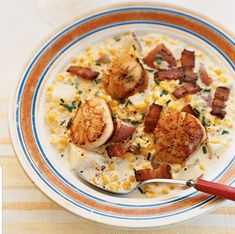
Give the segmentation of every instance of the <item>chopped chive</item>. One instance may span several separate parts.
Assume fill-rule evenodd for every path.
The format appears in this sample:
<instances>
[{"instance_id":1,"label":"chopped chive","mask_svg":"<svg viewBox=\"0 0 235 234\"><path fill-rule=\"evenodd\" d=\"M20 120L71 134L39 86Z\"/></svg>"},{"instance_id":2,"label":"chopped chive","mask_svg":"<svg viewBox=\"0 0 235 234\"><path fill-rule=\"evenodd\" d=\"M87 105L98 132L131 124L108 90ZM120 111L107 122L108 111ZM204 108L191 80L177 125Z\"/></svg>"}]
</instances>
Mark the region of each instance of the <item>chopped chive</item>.
<instances>
[{"instance_id":1,"label":"chopped chive","mask_svg":"<svg viewBox=\"0 0 235 234\"><path fill-rule=\"evenodd\" d=\"M72 103L71 104L67 104L63 102L59 104L68 110L70 112L72 112L73 109L76 109L76 101L72 101Z\"/></svg>"},{"instance_id":2,"label":"chopped chive","mask_svg":"<svg viewBox=\"0 0 235 234\"><path fill-rule=\"evenodd\" d=\"M203 92L211 92L211 89L209 88L205 88L204 90L203 88Z\"/></svg>"},{"instance_id":3,"label":"chopped chive","mask_svg":"<svg viewBox=\"0 0 235 234\"><path fill-rule=\"evenodd\" d=\"M137 147L139 151L141 148L141 147L140 143L137 143Z\"/></svg>"},{"instance_id":4,"label":"chopped chive","mask_svg":"<svg viewBox=\"0 0 235 234\"><path fill-rule=\"evenodd\" d=\"M81 90L79 90L78 93L81 94L84 92Z\"/></svg>"},{"instance_id":5,"label":"chopped chive","mask_svg":"<svg viewBox=\"0 0 235 234\"><path fill-rule=\"evenodd\" d=\"M162 55L161 54L157 54L156 57L156 61L158 65L160 65L162 61Z\"/></svg>"},{"instance_id":6,"label":"chopped chive","mask_svg":"<svg viewBox=\"0 0 235 234\"><path fill-rule=\"evenodd\" d=\"M157 138L155 136L154 140L154 144L158 143L157 142Z\"/></svg>"},{"instance_id":7,"label":"chopped chive","mask_svg":"<svg viewBox=\"0 0 235 234\"><path fill-rule=\"evenodd\" d=\"M207 154L207 148L208 147L204 146L202 148L204 154Z\"/></svg>"},{"instance_id":8,"label":"chopped chive","mask_svg":"<svg viewBox=\"0 0 235 234\"><path fill-rule=\"evenodd\" d=\"M152 73L153 72L155 71L152 69L144 69L147 71Z\"/></svg>"},{"instance_id":9,"label":"chopped chive","mask_svg":"<svg viewBox=\"0 0 235 234\"><path fill-rule=\"evenodd\" d=\"M130 122L132 123L130 124L137 125L141 124L142 123L136 120L134 120Z\"/></svg>"},{"instance_id":10,"label":"chopped chive","mask_svg":"<svg viewBox=\"0 0 235 234\"><path fill-rule=\"evenodd\" d=\"M202 116L202 118L201 122L204 127L206 127L207 126L205 116Z\"/></svg>"},{"instance_id":11,"label":"chopped chive","mask_svg":"<svg viewBox=\"0 0 235 234\"><path fill-rule=\"evenodd\" d=\"M147 160L149 161L151 158L151 153L149 151L147 155Z\"/></svg>"},{"instance_id":12,"label":"chopped chive","mask_svg":"<svg viewBox=\"0 0 235 234\"><path fill-rule=\"evenodd\" d=\"M168 91L166 90L162 90L161 94L160 92L160 97L164 96L162 95L167 95L168 93Z\"/></svg>"},{"instance_id":13,"label":"chopped chive","mask_svg":"<svg viewBox=\"0 0 235 234\"><path fill-rule=\"evenodd\" d=\"M101 66L101 64L97 62L96 63L95 62L96 66Z\"/></svg>"},{"instance_id":14,"label":"chopped chive","mask_svg":"<svg viewBox=\"0 0 235 234\"><path fill-rule=\"evenodd\" d=\"M60 122L60 126L61 126L67 121L65 120L64 120Z\"/></svg>"},{"instance_id":15,"label":"chopped chive","mask_svg":"<svg viewBox=\"0 0 235 234\"><path fill-rule=\"evenodd\" d=\"M124 99L120 99L122 100L119 100L119 104L125 104L125 100Z\"/></svg>"},{"instance_id":16,"label":"chopped chive","mask_svg":"<svg viewBox=\"0 0 235 234\"><path fill-rule=\"evenodd\" d=\"M114 39L116 41L120 41L121 40L120 36L115 36Z\"/></svg>"},{"instance_id":17,"label":"chopped chive","mask_svg":"<svg viewBox=\"0 0 235 234\"><path fill-rule=\"evenodd\" d=\"M144 192L139 186L138 189L142 195L143 193L144 195Z\"/></svg>"},{"instance_id":18,"label":"chopped chive","mask_svg":"<svg viewBox=\"0 0 235 234\"><path fill-rule=\"evenodd\" d=\"M181 78L179 81L179 84L182 84L183 82L183 80Z\"/></svg>"},{"instance_id":19,"label":"chopped chive","mask_svg":"<svg viewBox=\"0 0 235 234\"><path fill-rule=\"evenodd\" d=\"M132 45L134 50L136 51L136 46L134 44Z\"/></svg>"},{"instance_id":20,"label":"chopped chive","mask_svg":"<svg viewBox=\"0 0 235 234\"><path fill-rule=\"evenodd\" d=\"M200 112L195 108L193 110L195 114L197 117L200 116Z\"/></svg>"},{"instance_id":21,"label":"chopped chive","mask_svg":"<svg viewBox=\"0 0 235 234\"><path fill-rule=\"evenodd\" d=\"M229 131L225 130L223 130L221 134L223 135L228 134L229 134Z\"/></svg>"},{"instance_id":22,"label":"chopped chive","mask_svg":"<svg viewBox=\"0 0 235 234\"><path fill-rule=\"evenodd\" d=\"M76 90L77 89L79 88L79 84L77 82L75 85Z\"/></svg>"},{"instance_id":23,"label":"chopped chive","mask_svg":"<svg viewBox=\"0 0 235 234\"><path fill-rule=\"evenodd\" d=\"M94 80L96 84L98 84L102 82L102 79L96 79Z\"/></svg>"},{"instance_id":24,"label":"chopped chive","mask_svg":"<svg viewBox=\"0 0 235 234\"><path fill-rule=\"evenodd\" d=\"M141 119L143 120L145 116L145 113L141 113L142 117Z\"/></svg>"},{"instance_id":25,"label":"chopped chive","mask_svg":"<svg viewBox=\"0 0 235 234\"><path fill-rule=\"evenodd\" d=\"M172 100L168 100L165 104L167 107L168 105L171 101Z\"/></svg>"},{"instance_id":26,"label":"chopped chive","mask_svg":"<svg viewBox=\"0 0 235 234\"><path fill-rule=\"evenodd\" d=\"M116 119L116 114L113 113L112 116L113 119Z\"/></svg>"},{"instance_id":27,"label":"chopped chive","mask_svg":"<svg viewBox=\"0 0 235 234\"><path fill-rule=\"evenodd\" d=\"M157 85L161 84L160 83L160 82L156 77L154 80Z\"/></svg>"},{"instance_id":28,"label":"chopped chive","mask_svg":"<svg viewBox=\"0 0 235 234\"><path fill-rule=\"evenodd\" d=\"M61 103L64 103L64 99L60 98Z\"/></svg>"},{"instance_id":29,"label":"chopped chive","mask_svg":"<svg viewBox=\"0 0 235 234\"><path fill-rule=\"evenodd\" d=\"M126 108L129 104L131 104L133 103L129 100L128 99L125 105Z\"/></svg>"}]
</instances>

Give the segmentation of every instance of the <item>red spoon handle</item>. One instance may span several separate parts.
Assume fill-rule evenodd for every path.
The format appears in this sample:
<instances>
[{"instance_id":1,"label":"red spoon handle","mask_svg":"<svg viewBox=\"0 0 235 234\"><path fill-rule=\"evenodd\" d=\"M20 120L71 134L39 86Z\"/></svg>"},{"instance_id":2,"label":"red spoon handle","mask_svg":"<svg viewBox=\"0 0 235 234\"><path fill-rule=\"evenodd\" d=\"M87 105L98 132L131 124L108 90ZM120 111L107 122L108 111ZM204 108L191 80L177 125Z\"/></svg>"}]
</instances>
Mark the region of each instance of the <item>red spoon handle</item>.
<instances>
[{"instance_id":1,"label":"red spoon handle","mask_svg":"<svg viewBox=\"0 0 235 234\"><path fill-rule=\"evenodd\" d=\"M222 198L224 198L235 201L235 187L225 185L213 182L206 181L201 179L198 179L194 185L194 188L199 191L214 195L218 196Z\"/></svg>"}]
</instances>

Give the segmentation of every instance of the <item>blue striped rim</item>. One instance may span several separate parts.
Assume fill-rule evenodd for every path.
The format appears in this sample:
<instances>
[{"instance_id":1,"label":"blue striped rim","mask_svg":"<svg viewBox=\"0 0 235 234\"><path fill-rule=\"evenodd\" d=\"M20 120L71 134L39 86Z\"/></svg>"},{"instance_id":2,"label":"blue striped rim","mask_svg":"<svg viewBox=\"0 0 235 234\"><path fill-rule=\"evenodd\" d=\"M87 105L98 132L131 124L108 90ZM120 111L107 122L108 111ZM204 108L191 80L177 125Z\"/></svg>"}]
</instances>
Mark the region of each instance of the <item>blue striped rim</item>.
<instances>
[{"instance_id":1,"label":"blue striped rim","mask_svg":"<svg viewBox=\"0 0 235 234\"><path fill-rule=\"evenodd\" d=\"M58 173L53 167L49 161L44 153L38 138L35 126L35 104L38 91L41 84L49 68L60 55L71 46L79 40L98 31L102 30L106 28L117 26L125 24L125 23L117 24L106 27L101 28L83 36L62 50L49 65L48 65L43 74L36 89L33 100L33 112L32 110L33 129L36 140L41 152L43 155L44 159L49 165L54 172L63 180L64 178L60 175ZM90 17L75 24L60 33L44 46L34 59L27 70L22 81L17 98L17 103L20 104L21 97L20 95L24 86L27 77L32 67L39 57L44 50L56 39L61 35L62 35L66 32L79 24L95 17L114 12L118 12L119 10L115 10L103 13ZM23 138L21 133L19 119L19 104L16 111L16 119L18 136L20 139L21 146L24 150L25 155L26 155L28 160L31 165L35 170L41 179L54 191L58 193L62 196L67 200L69 199L62 194L56 189L49 184L33 164L23 142ZM159 24L176 28L186 31L199 37L204 40L206 38L202 38L194 33L185 29L171 25L163 24L158 22L139 21L135 22L126 22L127 24L131 24L138 23L136 24L144 23L155 24ZM233 161L233 159L226 168L215 179L222 175L226 171ZM197 205L196 204L195 208L209 201L214 198L212 197ZM84 207L78 204L71 200L72 203L78 205L81 209L81 207L87 210L94 212L93 210ZM140 8L127 8L125 9L121 9L119 11L128 10L140 10ZM221 53L234 69L234 66L228 58L223 54L219 51ZM177 12L160 9L160 11L174 12L178 14L185 15L185 14ZM130 205L122 204L112 204L113 205L124 205L130 207ZM213 47L218 50L213 44L207 41ZM151 204L151 206L156 206L162 204ZM149 10L149 8L141 8L143 10ZM152 8L150 9L155 11L159 9ZM178 214L180 212L171 214L172 215ZM189 209L179 211L184 212ZM106 203L108 201L100 200ZM193 193L187 196L193 195ZM159 216L154 218L160 218ZM201 19L200 21L204 23ZM220 34L222 32L218 31ZM228 37L225 35L226 39ZM68 181L63 181L68 183ZM112 215L108 217L113 217ZM197 21L199 21L196 17ZM205 23L209 26L209 24ZM132 218L135 220L136 218ZM74 187L73 185L70 186ZM170 214L166 215L169 216ZM213 28L213 26L210 27ZM195 17L190 17L193 18ZM121 217L116 217L119 218ZM144 218L139 218L142 219Z\"/></svg>"}]
</instances>

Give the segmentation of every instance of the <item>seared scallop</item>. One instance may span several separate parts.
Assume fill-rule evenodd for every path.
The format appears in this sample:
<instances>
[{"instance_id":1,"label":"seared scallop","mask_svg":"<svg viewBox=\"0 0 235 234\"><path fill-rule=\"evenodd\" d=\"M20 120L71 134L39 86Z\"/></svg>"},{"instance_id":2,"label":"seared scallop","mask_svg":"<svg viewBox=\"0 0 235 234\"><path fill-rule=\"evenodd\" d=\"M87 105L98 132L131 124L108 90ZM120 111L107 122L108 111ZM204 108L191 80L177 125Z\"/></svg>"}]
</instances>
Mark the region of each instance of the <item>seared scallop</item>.
<instances>
[{"instance_id":1,"label":"seared scallop","mask_svg":"<svg viewBox=\"0 0 235 234\"><path fill-rule=\"evenodd\" d=\"M122 99L134 94L135 92L140 91L146 88L147 84L147 78L143 67L138 58L131 54L122 53L115 57L113 59L111 62L107 72L104 73L103 80L104 87L106 91L112 98L117 99Z\"/></svg>"},{"instance_id":2,"label":"seared scallop","mask_svg":"<svg viewBox=\"0 0 235 234\"><path fill-rule=\"evenodd\" d=\"M98 147L102 145L109 139L113 132L113 123L110 110L108 104L101 98L96 97L96 98L87 101L79 107L75 115L71 120L69 128L70 135L72 143L78 146L86 148L94 148Z\"/></svg>"},{"instance_id":3,"label":"seared scallop","mask_svg":"<svg viewBox=\"0 0 235 234\"><path fill-rule=\"evenodd\" d=\"M183 164L188 157L199 148L201 144L205 141L207 137L205 129L199 120L191 114L183 112L174 112L164 116L159 120L156 128L154 132L154 136L156 140L156 145L155 147L156 151L155 155L152 160L152 165L155 169L160 163L176 163Z\"/></svg>"}]
</instances>

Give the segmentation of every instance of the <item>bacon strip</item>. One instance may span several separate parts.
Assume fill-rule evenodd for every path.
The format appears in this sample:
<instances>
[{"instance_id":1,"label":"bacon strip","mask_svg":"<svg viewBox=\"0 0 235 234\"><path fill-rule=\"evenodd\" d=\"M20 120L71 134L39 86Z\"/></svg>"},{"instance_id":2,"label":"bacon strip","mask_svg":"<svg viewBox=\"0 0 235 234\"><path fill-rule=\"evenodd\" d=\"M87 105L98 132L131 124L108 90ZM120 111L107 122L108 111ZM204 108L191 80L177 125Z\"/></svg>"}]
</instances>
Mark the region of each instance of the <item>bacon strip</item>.
<instances>
[{"instance_id":1,"label":"bacon strip","mask_svg":"<svg viewBox=\"0 0 235 234\"><path fill-rule=\"evenodd\" d=\"M181 55L181 64L183 68L192 68L190 69L194 68L195 64L195 55L193 51L189 51L185 49L184 49Z\"/></svg>"},{"instance_id":2,"label":"bacon strip","mask_svg":"<svg viewBox=\"0 0 235 234\"><path fill-rule=\"evenodd\" d=\"M158 69L158 70L154 75L155 79L160 80L160 81L163 80L172 80L183 79L184 75L183 69L181 68L171 68L169 69Z\"/></svg>"},{"instance_id":3,"label":"bacon strip","mask_svg":"<svg viewBox=\"0 0 235 234\"><path fill-rule=\"evenodd\" d=\"M190 82L185 82L184 84L175 90L174 90L172 94L177 98L180 98L188 94L194 94L200 91L201 91L200 85L199 87L197 84Z\"/></svg>"},{"instance_id":4,"label":"bacon strip","mask_svg":"<svg viewBox=\"0 0 235 234\"><path fill-rule=\"evenodd\" d=\"M117 125L114 131L113 137L112 137L111 141L115 143L123 141L127 139L131 136L132 136L135 131L136 127L134 126L130 126L122 124L121 123L118 127Z\"/></svg>"},{"instance_id":5,"label":"bacon strip","mask_svg":"<svg viewBox=\"0 0 235 234\"><path fill-rule=\"evenodd\" d=\"M189 104L185 106L184 106L181 111L184 112L186 112L195 116L195 117L199 117L199 113L195 111L194 111L193 107Z\"/></svg>"},{"instance_id":6,"label":"bacon strip","mask_svg":"<svg viewBox=\"0 0 235 234\"><path fill-rule=\"evenodd\" d=\"M123 156L126 152L130 152L134 154L139 154L140 152L139 148L138 147L133 145L129 146L127 146L123 143L115 143L108 145L106 148L107 152L109 157L123 157Z\"/></svg>"},{"instance_id":7,"label":"bacon strip","mask_svg":"<svg viewBox=\"0 0 235 234\"><path fill-rule=\"evenodd\" d=\"M197 74L193 72L194 71L190 68L185 68L184 71L184 76L183 80L186 82L196 82L198 78Z\"/></svg>"},{"instance_id":8,"label":"bacon strip","mask_svg":"<svg viewBox=\"0 0 235 234\"><path fill-rule=\"evenodd\" d=\"M146 180L158 178L165 178L170 179L171 177L170 170L170 166L165 164L160 164L158 168L154 169L149 169L151 168L136 170L135 173L136 181L137 181L141 182Z\"/></svg>"},{"instance_id":9,"label":"bacon strip","mask_svg":"<svg viewBox=\"0 0 235 234\"><path fill-rule=\"evenodd\" d=\"M89 68L85 68L80 66L71 66L67 69L67 73L68 72L73 75L78 75L85 79L89 80L93 80L96 79L99 74L99 72L93 71Z\"/></svg>"},{"instance_id":10,"label":"bacon strip","mask_svg":"<svg viewBox=\"0 0 235 234\"><path fill-rule=\"evenodd\" d=\"M176 66L176 61L173 55L169 49L162 43L162 44L157 45L153 50L149 52L149 53L142 61L150 67L155 68L154 62L156 61L156 57L157 55L161 56L161 60L164 61L166 61L169 65L169 67L173 67Z\"/></svg>"},{"instance_id":11,"label":"bacon strip","mask_svg":"<svg viewBox=\"0 0 235 234\"><path fill-rule=\"evenodd\" d=\"M148 133L152 133L156 127L158 121L163 107L160 105L153 103L150 107L147 114L146 114L144 122L144 132Z\"/></svg>"},{"instance_id":12,"label":"bacon strip","mask_svg":"<svg viewBox=\"0 0 235 234\"><path fill-rule=\"evenodd\" d=\"M214 97L212 104L212 109L210 113L222 119L225 117L226 113L226 111L224 109L226 106L225 102L228 100L230 91L227 87L220 86L218 87L217 87L215 92Z\"/></svg>"},{"instance_id":13,"label":"bacon strip","mask_svg":"<svg viewBox=\"0 0 235 234\"><path fill-rule=\"evenodd\" d=\"M207 86L211 85L212 81L211 77L209 77L205 67L204 64L200 64L199 71L199 75L202 82Z\"/></svg>"}]
</instances>

